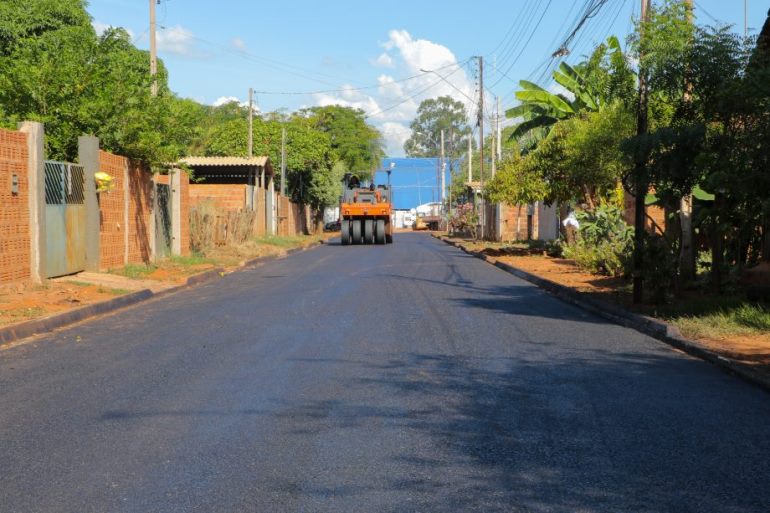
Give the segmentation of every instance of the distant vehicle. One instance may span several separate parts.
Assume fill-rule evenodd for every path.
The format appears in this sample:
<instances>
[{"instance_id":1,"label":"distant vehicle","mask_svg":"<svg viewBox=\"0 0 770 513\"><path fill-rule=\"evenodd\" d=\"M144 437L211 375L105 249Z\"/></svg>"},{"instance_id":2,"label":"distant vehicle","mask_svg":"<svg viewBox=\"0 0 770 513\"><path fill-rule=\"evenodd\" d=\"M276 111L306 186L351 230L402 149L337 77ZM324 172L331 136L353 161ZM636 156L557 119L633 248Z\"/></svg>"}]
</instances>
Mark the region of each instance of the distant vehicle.
<instances>
[{"instance_id":1,"label":"distant vehicle","mask_svg":"<svg viewBox=\"0 0 770 513\"><path fill-rule=\"evenodd\" d=\"M340 221L341 241L342 245L359 244L381 244L392 243L393 226L391 217L392 213L392 193L390 185L383 185L375 186L372 182L369 186L363 185L357 175L346 173L343 180L343 194L340 200Z\"/></svg>"},{"instance_id":2,"label":"distant vehicle","mask_svg":"<svg viewBox=\"0 0 770 513\"><path fill-rule=\"evenodd\" d=\"M341 224L340 221L334 221L332 222L327 223L324 227L324 231L329 232L333 232L340 231Z\"/></svg>"}]
</instances>

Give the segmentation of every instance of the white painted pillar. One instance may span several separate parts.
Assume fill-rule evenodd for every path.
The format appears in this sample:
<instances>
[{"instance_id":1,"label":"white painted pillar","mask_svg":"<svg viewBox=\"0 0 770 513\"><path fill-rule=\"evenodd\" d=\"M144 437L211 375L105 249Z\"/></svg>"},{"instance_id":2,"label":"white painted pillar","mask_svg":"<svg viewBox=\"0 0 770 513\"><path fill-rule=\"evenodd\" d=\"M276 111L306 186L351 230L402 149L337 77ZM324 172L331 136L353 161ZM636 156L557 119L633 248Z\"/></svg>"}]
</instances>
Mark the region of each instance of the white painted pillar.
<instances>
[{"instance_id":1,"label":"white painted pillar","mask_svg":"<svg viewBox=\"0 0 770 513\"><path fill-rule=\"evenodd\" d=\"M26 121L19 124L19 130L27 135L28 162L27 164L29 191L28 197L29 215L30 250L30 268L32 281L39 284L45 279L46 273L45 179L44 163L45 159L44 150L44 127L42 123Z\"/></svg>"}]
</instances>

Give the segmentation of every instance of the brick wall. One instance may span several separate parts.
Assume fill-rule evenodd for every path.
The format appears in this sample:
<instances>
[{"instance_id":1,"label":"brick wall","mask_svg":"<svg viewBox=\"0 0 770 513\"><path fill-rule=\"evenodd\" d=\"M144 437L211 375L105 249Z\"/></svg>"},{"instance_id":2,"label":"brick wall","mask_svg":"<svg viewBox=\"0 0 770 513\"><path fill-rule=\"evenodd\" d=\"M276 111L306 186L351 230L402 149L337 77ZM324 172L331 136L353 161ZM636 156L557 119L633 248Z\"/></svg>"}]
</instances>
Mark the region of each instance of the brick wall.
<instances>
[{"instance_id":1,"label":"brick wall","mask_svg":"<svg viewBox=\"0 0 770 513\"><path fill-rule=\"evenodd\" d=\"M528 205L514 206L509 206L502 203L500 210L502 220L501 225L501 237L503 241L522 240L527 240L528 234ZM534 213L532 217L532 231L531 235L532 239L538 239L539 235L538 230L539 218L538 213L538 209L534 209Z\"/></svg>"},{"instance_id":2,"label":"brick wall","mask_svg":"<svg viewBox=\"0 0 770 513\"><path fill-rule=\"evenodd\" d=\"M666 229L666 217L664 209L656 205L646 207L647 218L645 220L645 225L648 232L660 234ZM627 224L634 227L635 207L635 197L631 194L625 191L624 196L624 218ZM653 222L649 218L655 221Z\"/></svg>"},{"instance_id":3,"label":"brick wall","mask_svg":"<svg viewBox=\"0 0 770 513\"><path fill-rule=\"evenodd\" d=\"M99 151L99 170L105 172L114 178L113 189L98 195L100 214L100 268L107 269L121 267L125 264L125 245L124 232L125 228L124 209L124 195L125 189L124 176L127 163L125 158L102 151Z\"/></svg>"},{"instance_id":4,"label":"brick wall","mask_svg":"<svg viewBox=\"0 0 770 513\"><path fill-rule=\"evenodd\" d=\"M239 210L245 208L245 204L246 184L201 184L191 183L189 187L190 206L195 206L204 201L212 201L216 207L225 210Z\"/></svg>"},{"instance_id":5,"label":"brick wall","mask_svg":"<svg viewBox=\"0 0 770 513\"><path fill-rule=\"evenodd\" d=\"M25 280L31 277L31 262L29 220L29 198L27 134L19 132L0 129L0 283ZM12 175L18 175L19 190L18 194L12 194L11 189Z\"/></svg>"},{"instance_id":6,"label":"brick wall","mask_svg":"<svg viewBox=\"0 0 770 513\"><path fill-rule=\"evenodd\" d=\"M127 158L100 151L99 156L99 169L114 177L114 187L111 191L99 194L100 224L100 268L107 269L122 267L126 262L126 230L128 230L128 263L145 263L151 260L150 238L155 232L150 224L152 204L152 175L143 165L129 161ZM125 220L126 208L128 212L128 220L127 227ZM128 173L128 184L125 179L126 169ZM128 200L126 204L126 188L128 188Z\"/></svg>"},{"instance_id":7,"label":"brick wall","mask_svg":"<svg viewBox=\"0 0 770 513\"><path fill-rule=\"evenodd\" d=\"M154 227L150 226L152 205L152 175L145 166L134 162L128 162L129 190L129 252L128 257L129 263L145 263L150 261L151 255L150 237L154 235Z\"/></svg>"}]
</instances>

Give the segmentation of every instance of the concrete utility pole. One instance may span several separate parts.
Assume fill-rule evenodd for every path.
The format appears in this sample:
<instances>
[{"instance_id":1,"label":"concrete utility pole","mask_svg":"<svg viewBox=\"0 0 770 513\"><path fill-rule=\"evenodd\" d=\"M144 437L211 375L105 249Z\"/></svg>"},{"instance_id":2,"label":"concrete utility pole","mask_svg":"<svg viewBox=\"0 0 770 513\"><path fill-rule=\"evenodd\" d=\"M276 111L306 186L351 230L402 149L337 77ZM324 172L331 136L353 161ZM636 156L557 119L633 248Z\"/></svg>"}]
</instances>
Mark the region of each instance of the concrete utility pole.
<instances>
[{"instance_id":1,"label":"concrete utility pole","mask_svg":"<svg viewBox=\"0 0 770 513\"><path fill-rule=\"evenodd\" d=\"M501 99L498 95L497 100L497 116L496 114L497 143L496 147L497 153L497 157L498 163L502 161L501 130L501 122L500 111L501 103Z\"/></svg>"},{"instance_id":2,"label":"concrete utility pole","mask_svg":"<svg viewBox=\"0 0 770 513\"><path fill-rule=\"evenodd\" d=\"M479 108L478 119L480 138L480 195L481 213L480 218L481 222L480 237L482 241L484 239L485 223L485 212L486 208L483 191L484 185L484 93L483 76L484 72L483 67L483 56L479 56Z\"/></svg>"},{"instance_id":3,"label":"concrete utility pole","mask_svg":"<svg viewBox=\"0 0 770 513\"><path fill-rule=\"evenodd\" d=\"M744 36L748 38L748 0L744 0Z\"/></svg>"},{"instance_id":4,"label":"concrete utility pole","mask_svg":"<svg viewBox=\"0 0 770 513\"><path fill-rule=\"evenodd\" d=\"M467 153L468 165L468 183L471 184L472 180L472 134L468 134L468 149Z\"/></svg>"},{"instance_id":5,"label":"concrete utility pole","mask_svg":"<svg viewBox=\"0 0 770 513\"><path fill-rule=\"evenodd\" d=\"M156 80L157 70L157 58L156 35L156 0L149 0L150 16L150 29L149 33L150 41L150 73L152 81L151 86L151 94L153 97L157 96L158 89Z\"/></svg>"},{"instance_id":6,"label":"concrete utility pole","mask_svg":"<svg viewBox=\"0 0 770 513\"><path fill-rule=\"evenodd\" d=\"M248 95L249 100L248 101L249 108L248 117L248 148L247 153L250 160L253 156L253 88L249 88Z\"/></svg>"},{"instance_id":7,"label":"concrete utility pole","mask_svg":"<svg viewBox=\"0 0 770 513\"><path fill-rule=\"evenodd\" d=\"M441 180L441 189L440 200L443 206L444 201L446 197L445 167L445 149L444 130L442 129L440 133L441 146L440 151L440 158Z\"/></svg>"},{"instance_id":8,"label":"concrete utility pole","mask_svg":"<svg viewBox=\"0 0 770 513\"><path fill-rule=\"evenodd\" d=\"M282 127L281 159L281 195L284 196L286 195L286 129Z\"/></svg>"},{"instance_id":9,"label":"concrete utility pole","mask_svg":"<svg viewBox=\"0 0 770 513\"><path fill-rule=\"evenodd\" d=\"M640 304L643 300L644 279L643 275L646 207L645 202L649 187L646 165L646 154L639 157L635 165L634 188L635 201L634 224L635 229L634 240L633 271L633 303ZM648 89L646 77L646 72L640 64L639 75L639 93L637 117L637 135L641 136L647 134L648 128ZM642 22L640 30L644 31L644 23L649 21L650 0L641 0L641 18ZM643 55L640 55L640 63L643 59ZM643 31L640 37L644 37Z\"/></svg>"}]
</instances>

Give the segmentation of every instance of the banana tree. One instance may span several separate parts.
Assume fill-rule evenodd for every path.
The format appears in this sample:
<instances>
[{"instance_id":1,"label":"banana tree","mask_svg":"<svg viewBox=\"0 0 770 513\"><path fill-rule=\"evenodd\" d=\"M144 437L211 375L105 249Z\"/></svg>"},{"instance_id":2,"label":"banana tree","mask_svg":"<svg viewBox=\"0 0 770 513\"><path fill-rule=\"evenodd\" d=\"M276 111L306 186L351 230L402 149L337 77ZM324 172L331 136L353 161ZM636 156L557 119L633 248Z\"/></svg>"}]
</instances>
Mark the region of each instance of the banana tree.
<instances>
[{"instance_id":1,"label":"banana tree","mask_svg":"<svg viewBox=\"0 0 770 513\"><path fill-rule=\"evenodd\" d=\"M549 134L552 128L557 122L574 116L581 112L598 111L603 104L616 100L621 100L634 94L635 76L617 38L611 35L606 42L598 46L587 60L573 67L566 63L561 63L558 69L553 72L553 79L563 89L562 93L551 92L529 81L520 81L521 90L514 93L521 104L505 112L508 118L521 120L510 137L519 141L525 147L532 148Z\"/></svg>"},{"instance_id":2,"label":"banana tree","mask_svg":"<svg viewBox=\"0 0 770 513\"><path fill-rule=\"evenodd\" d=\"M587 83L585 79L577 70L566 63L561 63L558 70L554 71L553 76L556 83L563 87L567 94L551 92L534 83L524 80L520 81L521 90L516 92L516 98L522 103L506 111L506 116L511 119L522 119L510 137L517 140L528 139L528 146L533 146L548 135L551 129L557 122L571 117L583 111L596 111L599 107L599 96Z\"/></svg>"}]
</instances>

